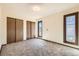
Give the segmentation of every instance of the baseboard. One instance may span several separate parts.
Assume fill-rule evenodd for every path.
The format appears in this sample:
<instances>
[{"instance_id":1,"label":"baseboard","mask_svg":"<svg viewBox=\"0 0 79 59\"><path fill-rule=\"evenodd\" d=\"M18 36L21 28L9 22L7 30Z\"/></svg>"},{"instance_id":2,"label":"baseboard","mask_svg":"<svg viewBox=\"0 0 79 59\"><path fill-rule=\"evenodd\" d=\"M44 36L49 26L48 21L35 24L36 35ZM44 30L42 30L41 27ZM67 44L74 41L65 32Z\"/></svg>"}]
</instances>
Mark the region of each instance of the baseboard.
<instances>
[{"instance_id":1,"label":"baseboard","mask_svg":"<svg viewBox=\"0 0 79 59\"><path fill-rule=\"evenodd\" d=\"M49 40L45 39L43 39L43 40L54 43L65 46L72 48L79 50L79 48L74 47L67 45L60 43Z\"/></svg>"}]
</instances>

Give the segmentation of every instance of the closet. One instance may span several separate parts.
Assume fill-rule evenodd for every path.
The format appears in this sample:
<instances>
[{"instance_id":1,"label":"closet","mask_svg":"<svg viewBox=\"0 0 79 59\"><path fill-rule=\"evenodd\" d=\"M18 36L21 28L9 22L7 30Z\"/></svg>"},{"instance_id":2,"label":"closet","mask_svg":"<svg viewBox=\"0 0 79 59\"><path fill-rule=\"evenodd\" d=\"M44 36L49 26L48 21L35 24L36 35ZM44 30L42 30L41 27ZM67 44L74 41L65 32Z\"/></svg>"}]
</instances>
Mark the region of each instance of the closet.
<instances>
[{"instance_id":1,"label":"closet","mask_svg":"<svg viewBox=\"0 0 79 59\"><path fill-rule=\"evenodd\" d=\"M11 43L23 40L23 20L18 19L9 17L7 17L7 43Z\"/></svg>"},{"instance_id":2,"label":"closet","mask_svg":"<svg viewBox=\"0 0 79 59\"><path fill-rule=\"evenodd\" d=\"M35 22L29 21L26 22L27 28L26 26L27 32L27 39L30 39L35 38Z\"/></svg>"}]
</instances>

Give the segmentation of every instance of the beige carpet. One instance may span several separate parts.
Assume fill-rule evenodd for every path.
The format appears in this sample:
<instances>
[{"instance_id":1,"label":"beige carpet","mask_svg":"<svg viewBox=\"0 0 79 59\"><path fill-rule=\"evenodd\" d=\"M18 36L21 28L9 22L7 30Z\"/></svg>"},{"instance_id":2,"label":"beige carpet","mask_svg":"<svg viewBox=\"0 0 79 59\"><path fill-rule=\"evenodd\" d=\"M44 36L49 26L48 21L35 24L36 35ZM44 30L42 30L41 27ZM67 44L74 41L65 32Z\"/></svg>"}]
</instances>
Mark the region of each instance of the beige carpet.
<instances>
[{"instance_id":1,"label":"beige carpet","mask_svg":"<svg viewBox=\"0 0 79 59\"><path fill-rule=\"evenodd\" d=\"M29 40L23 41L15 43L9 44L8 43L5 47L4 45L1 52L1 56L79 56L79 50L65 46L54 43L53 43L39 39L31 39Z\"/></svg>"}]
</instances>

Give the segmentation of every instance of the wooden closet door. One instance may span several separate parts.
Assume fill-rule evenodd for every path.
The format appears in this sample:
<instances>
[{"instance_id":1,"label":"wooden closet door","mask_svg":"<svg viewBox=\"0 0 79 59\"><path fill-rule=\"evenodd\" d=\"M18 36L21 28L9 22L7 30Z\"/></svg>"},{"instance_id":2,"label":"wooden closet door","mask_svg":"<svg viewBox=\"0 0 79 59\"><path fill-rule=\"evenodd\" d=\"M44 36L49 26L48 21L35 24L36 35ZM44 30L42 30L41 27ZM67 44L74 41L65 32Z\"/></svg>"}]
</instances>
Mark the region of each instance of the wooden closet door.
<instances>
[{"instance_id":1,"label":"wooden closet door","mask_svg":"<svg viewBox=\"0 0 79 59\"><path fill-rule=\"evenodd\" d=\"M28 21L26 22L27 24L27 29L26 27L27 31L27 39L30 39L35 38L35 22Z\"/></svg>"},{"instance_id":2,"label":"wooden closet door","mask_svg":"<svg viewBox=\"0 0 79 59\"><path fill-rule=\"evenodd\" d=\"M16 43L18 41L22 41L23 39L23 20L16 19Z\"/></svg>"},{"instance_id":3,"label":"wooden closet door","mask_svg":"<svg viewBox=\"0 0 79 59\"><path fill-rule=\"evenodd\" d=\"M7 18L7 43L11 43L15 42L15 36L16 38L15 33L15 19L8 17Z\"/></svg>"},{"instance_id":4,"label":"wooden closet door","mask_svg":"<svg viewBox=\"0 0 79 59\"><path fill-rule=\"evenodd\" d=\"M35 22L31 22L31 38L35 38Z\"/></svg>"},{"instance_id":5,"label":"wooden closet door","mask_svg":"<svg viewBox=\"0 0 79 59\"><path fill-rule=\"evenodd\" d=\"M31 27L31 24L30 23L32 22L28 21L26 22L27 26L26 28L27 30L27 39L30 39L31 37L31 29L30 31Z\"/></svg>"}]
</instances>

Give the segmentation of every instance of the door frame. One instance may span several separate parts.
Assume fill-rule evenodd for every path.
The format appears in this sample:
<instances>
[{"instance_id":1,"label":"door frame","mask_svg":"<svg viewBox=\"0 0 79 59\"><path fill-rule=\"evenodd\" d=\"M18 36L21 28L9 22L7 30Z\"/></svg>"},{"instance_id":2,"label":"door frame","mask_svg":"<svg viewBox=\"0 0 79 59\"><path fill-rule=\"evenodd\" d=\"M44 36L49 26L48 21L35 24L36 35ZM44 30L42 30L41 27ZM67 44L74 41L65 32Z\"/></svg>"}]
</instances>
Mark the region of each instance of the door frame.
<instances>
[{"instance_id":1,"label":"door frame","mask_svg":"<svg viewBox=\"0 0 79 59\"><path fill-rule=\"evenodd\" d=\"M74 12L76 13L72 13L64 15L64 25L63 29L64 27L64 33L63 31L64 35L64 43L75 44L73 45L78 45L78 12ZM75 43L73 42L68 42L66 39L66 17L71 16L72 16L75 15L75 34L76 36Z\"/></svg>"}]
</instances>

